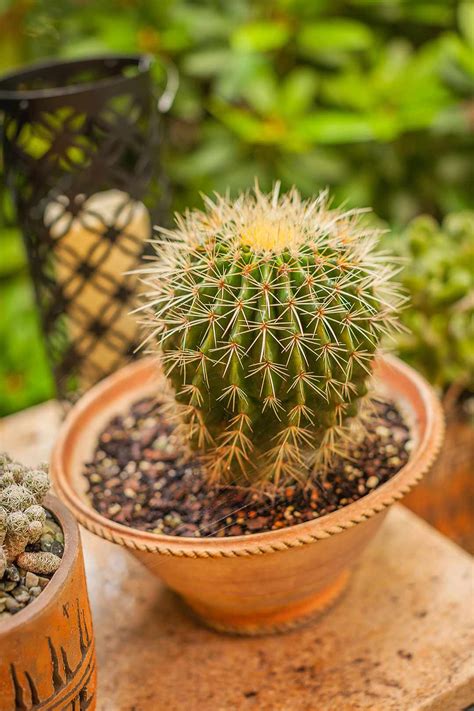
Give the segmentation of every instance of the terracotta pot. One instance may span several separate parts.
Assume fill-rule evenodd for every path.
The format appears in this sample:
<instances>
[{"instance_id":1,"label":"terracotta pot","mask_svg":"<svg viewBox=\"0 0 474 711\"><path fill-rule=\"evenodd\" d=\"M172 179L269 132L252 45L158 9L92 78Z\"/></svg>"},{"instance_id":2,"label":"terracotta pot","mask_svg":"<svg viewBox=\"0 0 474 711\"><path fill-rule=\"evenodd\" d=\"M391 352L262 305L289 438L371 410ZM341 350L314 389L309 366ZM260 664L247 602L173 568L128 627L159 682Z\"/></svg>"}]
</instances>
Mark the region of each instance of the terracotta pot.
<instances>
[{"instance_id":1,"label":"terracotta pot","mask_svg":"<svg viewBox=\"0 0 474 711\"><path fill-rule=\"evenodd\" d=\"M474 427L460 411L451 409L446 416L447 425L445 443L439 459L418 487L409 493L405 501L405 505L472 554L474 554L474 497L472 493L472 484L474 453Z\"/></svg>"},{"instance_id":2,"label":"terracotta pot","mask_svg":"<svg viewBox=\"0 0 474 711\"><path fill-rule=\"evenodd\" d=\"M225 538L185 538L142 532L108 520L91 508L85 493L87 484L82 472L84 463L92 458L99 434L113 415L127 410L134 401L156 393L160 376L155 360L145 359L126 367L93 388L71 411L63 425L53 453L51 472L57 491L82 524L95 534L126 547L171 588L179 593L193 610L209 625L222 630L250 634L286 629L322 612L337 599L344 589L355 561L380 526L389 506L404 495L421 477L434 460L442 441L443 419L440 404L428 384L410 368L394 358L378 360L377 369L384 392L398 403L411 427L414 447L409 463L391 480L351 505L318 519L276 531Z\"/></svg>"},{"instance_id":3,"label":"terracotta pot","mask_svg":"<svg viewBox=\"0 0 474 711\"><path fill-rule=\"evenodd\" d=\"M0 711L60 710L65 711L93 711L96 706L96 674L94 640L84 569L81 543L77 524L69 512L59 500L49 495L44 506L53 513L61 525L65 536L65 549L61 565L46 588L37 599L10 619L0 621Z\"/></svg>"}]
</instances>

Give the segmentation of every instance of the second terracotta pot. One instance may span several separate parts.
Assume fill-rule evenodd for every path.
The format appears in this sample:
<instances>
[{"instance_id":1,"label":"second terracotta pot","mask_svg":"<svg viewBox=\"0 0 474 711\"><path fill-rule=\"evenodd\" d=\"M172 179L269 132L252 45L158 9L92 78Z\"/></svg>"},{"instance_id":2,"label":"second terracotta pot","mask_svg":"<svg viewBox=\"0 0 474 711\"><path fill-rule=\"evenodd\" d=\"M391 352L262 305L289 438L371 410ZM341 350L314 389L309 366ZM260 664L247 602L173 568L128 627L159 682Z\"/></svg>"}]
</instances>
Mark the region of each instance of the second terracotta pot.
<instances>
[{"instance_id":1,"label":"second terracotta pot","mask_svg":"<svg viewBox=\"0 0 474 711\"><path fill-rule=\"evenodd\" d=\"M443 450L435 465L419 486L409 493L404 502L406 506L469 552L474 556L474 503L473 488L474 438L474 425L460 412L453 409L446 413L447 428Z\"/></svg>"},{"instance_id":2,"label":"second terracotta pot","mask_svg":"<svg viewBox=\"0 0 474 711\"><path fill-rule=\"evenodd\" d=\"M96 674L95 651L91 617L85 577L82 550L78 527L74 519L64 505L53 496L47 495L44 506L53 513L63 529L65 540L65 549L61 564L44 591L25 608L7 620L0 620L0 711L93 711L96 706Z\"/></svg>"},{"instance_id":3,"label":"second terracotta pot","mask_svg":"<svg viewBox=\"0 0 474 711\"><path fill-rule=\"evenodd\" d=\"M91 459L101 431L115 414L126 411L137 400L157 393L159 374L155 360L145 359L126 367L93 388L71 411L63 425L53 453L51 472L57 491L82 524L92 532L128 549L167 584L184 598L189 606L210 626L227 631L250 634L280 631L301 623L327 609L340 595L348 582L354 563L381 525L390 505L399 499L417 482L432 463L440 447L443 430L442 410L434 393L425 381L410 368L393 357L378 360L376 370L384 394L396 402L411 428L413 450L409 461L391 480L352 504L318 519L276 531L225 538L186 538L147 533L110 521L91 508L86 495L87 483L82 473L85 462Z\"/></svg>"}]
</instances>

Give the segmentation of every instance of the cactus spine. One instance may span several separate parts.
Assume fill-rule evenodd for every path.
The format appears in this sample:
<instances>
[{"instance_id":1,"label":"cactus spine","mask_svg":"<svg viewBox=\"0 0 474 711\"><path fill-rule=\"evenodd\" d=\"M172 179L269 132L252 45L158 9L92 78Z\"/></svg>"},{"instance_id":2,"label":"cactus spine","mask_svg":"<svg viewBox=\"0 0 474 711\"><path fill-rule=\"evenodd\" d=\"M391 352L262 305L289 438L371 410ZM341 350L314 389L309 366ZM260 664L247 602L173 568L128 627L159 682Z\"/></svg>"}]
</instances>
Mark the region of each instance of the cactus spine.
<instances>
[{"instance_id":1,"label":"cactus spine","mask_svg":"<svg viewBox=\"0 0 474 711\"><path fill-rule=\"evenodd\" d=\"M400 299L390 281L395 270L386 264L386 257L375 252L377 232L361 226L360 211L341 211L329 208L327 193L305 202L295 189L281 197L277 185L269 196L257 189L232 201L226 197L205 198L205 211L191 211L177 217L175 230L161 230L162 238L157 240L157 260L142 270L146 289L148 340L158 352L175 396L170 408L179 416L180 428L193 449L202 453L210 482L277 486L290 480L306 481L316 463L323 472L334 453L340 450L351 418L357 415L368 388L372 360L382 336L392 329Z\"/></svg>"}]
</instances>

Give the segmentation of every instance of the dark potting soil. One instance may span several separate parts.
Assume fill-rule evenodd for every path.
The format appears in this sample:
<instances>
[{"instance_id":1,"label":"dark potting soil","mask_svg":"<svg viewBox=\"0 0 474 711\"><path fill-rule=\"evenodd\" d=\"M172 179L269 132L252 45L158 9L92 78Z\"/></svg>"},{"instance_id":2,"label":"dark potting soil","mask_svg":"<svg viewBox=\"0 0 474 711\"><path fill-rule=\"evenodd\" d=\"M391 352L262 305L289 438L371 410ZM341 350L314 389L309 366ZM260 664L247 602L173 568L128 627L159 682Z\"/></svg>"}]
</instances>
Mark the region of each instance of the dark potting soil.
<instances>
[{"instance_id":1,"label":"dark potting soil","mask_svg":"<svg viewBox=\"0 0 474 711\"><path fill-rule=\"evenodd\" d=\"M408 460L410 448L409 431L397 409L391 404L376 401L369 434L344 457L335 461L332 470L323 481L315 480L311 490L287 485L271 498L267 495L230 487L212 488L207 485L199 464L186 461L178 450L177 439L173 429L160 413L160 403L153 399L145 399L135 403L126 415L114 417L102 433L92 461L85 466L85 475L89 483L88 495L94 508L108 519L141 530L170 535L198 537L241 535L277 529L314 519L352 503L391 478Z\"/></svg>"}]
</instances>

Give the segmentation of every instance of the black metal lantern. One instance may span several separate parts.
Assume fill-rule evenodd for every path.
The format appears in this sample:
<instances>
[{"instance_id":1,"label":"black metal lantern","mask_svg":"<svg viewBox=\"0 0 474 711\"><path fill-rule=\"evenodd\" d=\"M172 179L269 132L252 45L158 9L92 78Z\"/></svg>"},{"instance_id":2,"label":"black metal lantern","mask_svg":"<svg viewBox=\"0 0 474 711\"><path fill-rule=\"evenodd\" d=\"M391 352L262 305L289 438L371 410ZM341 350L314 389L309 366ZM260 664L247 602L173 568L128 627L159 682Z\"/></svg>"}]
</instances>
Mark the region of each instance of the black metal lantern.
<instances>
[{"instance_id":1,"label":"black metal lantern","mask_svg":"<svg viewBox=\"0 0 474 711\"><path fill-rule=\"evenodd\" d=\"M5 178L12 191L27 250L49 356L59 397L70 399L133 357L139 337L138 328L130 313L136 293L136 277L130 274L139 263L147 250L153 224L166 222L167 191L161 170L159 116L150 73L151 58L142 56L111 56L92 59L41 64L0 78L0 108L3 112L3 149Z\"/></svg>"}]
</instances>

